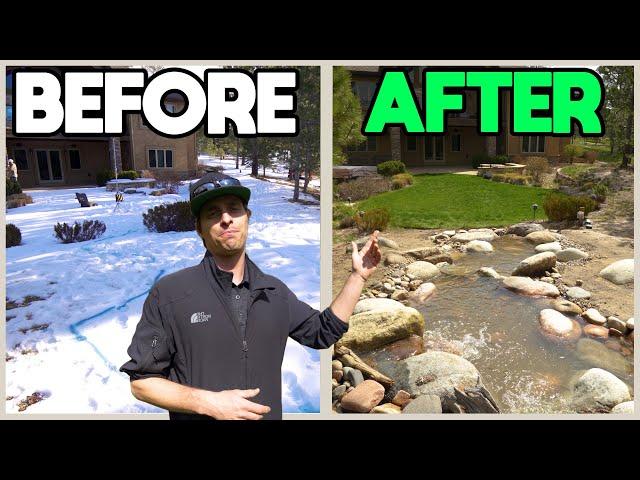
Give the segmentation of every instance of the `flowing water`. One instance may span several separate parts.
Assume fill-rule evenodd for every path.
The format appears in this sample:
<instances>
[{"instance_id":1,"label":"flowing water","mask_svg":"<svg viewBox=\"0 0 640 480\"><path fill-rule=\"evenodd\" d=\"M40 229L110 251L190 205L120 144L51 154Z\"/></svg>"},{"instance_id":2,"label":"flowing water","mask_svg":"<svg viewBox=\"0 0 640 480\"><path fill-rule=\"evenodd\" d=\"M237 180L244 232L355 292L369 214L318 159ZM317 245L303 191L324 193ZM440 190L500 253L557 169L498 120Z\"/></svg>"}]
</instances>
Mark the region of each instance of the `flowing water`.
<instances>
[{"instance_id":1,"label":"flowing water","mask_svg":"<svg viewBox=\"0 0 640 480\"><path fill-rule=\"evenodd\" d=\"M476 272L481 266L493 267L500 275L509 275L521 260L535 253L533 247L521 238L502 237L493 242L495 251L491 253L471 253L454 258L454 264L444 268L443 273L432 281L436 286L436 293L422 305L415 307L424 315L426 326L424 341L428 348L434 344L449 344L460 349L463 356L477 367L485 385L492 394L503 412L520 413L569 412L568 397L571 383L578 372L596 366L606 367L578 357L574 344L558 344L543 336L538 329L538 317L541 310L550 307L552 299L531 297L516 294L503 287L501 280L479 276ZM406 342L362 356L365 360L375 364L381 361L398 359L398 351L411 349ZM612 372L632 387L632 356L624 357L620 354L609 351L623 366L623 372ZM572 315L583 326L585 321ZM619 342L614 338L608 342Z\"/></svg>"}]
</instances>

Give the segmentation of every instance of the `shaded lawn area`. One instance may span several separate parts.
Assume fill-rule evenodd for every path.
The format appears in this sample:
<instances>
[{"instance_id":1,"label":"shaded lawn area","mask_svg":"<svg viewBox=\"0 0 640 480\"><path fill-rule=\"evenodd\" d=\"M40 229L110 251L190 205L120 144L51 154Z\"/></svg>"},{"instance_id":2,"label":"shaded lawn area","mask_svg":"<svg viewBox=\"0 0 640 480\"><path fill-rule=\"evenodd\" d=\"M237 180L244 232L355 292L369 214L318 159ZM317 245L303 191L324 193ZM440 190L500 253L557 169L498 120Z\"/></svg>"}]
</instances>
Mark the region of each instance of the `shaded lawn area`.
<instances>
[{"instance_id":1,"label":"shaded lawn area","mask_svg":"<svg viewBox=\"0 0 640 480\"><path fill-rule=\"evenodd\" d=\"M359 203L358 208L362 210L383 207L388 208L391 214L391 225L396 227L415 228L460 228L499 227L533 219L531 204L537 203L539 207L536 213L536 219L546 219L542 206L544 199L551 191L537 187L521 186L490 181L477 176L449 174L426 174L415 176L413 185L400 190L386 192L372 197Z\"/></svg>"}]
</instances>

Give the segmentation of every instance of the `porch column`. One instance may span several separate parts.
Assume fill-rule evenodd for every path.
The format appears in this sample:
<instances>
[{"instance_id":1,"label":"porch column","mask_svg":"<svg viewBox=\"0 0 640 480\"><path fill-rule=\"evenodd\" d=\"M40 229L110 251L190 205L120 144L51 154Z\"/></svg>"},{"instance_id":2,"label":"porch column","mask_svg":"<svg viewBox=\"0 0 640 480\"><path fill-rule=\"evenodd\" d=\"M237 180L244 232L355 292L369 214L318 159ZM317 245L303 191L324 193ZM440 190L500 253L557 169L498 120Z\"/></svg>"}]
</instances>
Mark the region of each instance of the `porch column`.
<instances>
[{"instance_id":1,"label":"porch column","mask_svg":"<svg viewBox=\"0 0 640 480\"><path fill-rule=\"evenodd\" d=\"M122 172L122 160L120 138L118 137L109 137L109 153L110 163L109 168L112 169L116 164L118 172Z\"/></svg>"},{"instance_id":2,"label":"porch column","mask_svg":"<svg viewBox=\"0 0 640 480\"><path fill-rule=\"evenodd\" d=\"M497 142L496 136L486 136L485 139L485 146L487 155L492 156L496 156Z\"/></svg>"},{"instance_id":3,"label":"porch column","mask_svg":"<svg viewBox=\"0 0 640 480\"><path fill-rule=\"evenodd\" d=\"M389 130L390 134L391 154L391 159L395 161L401 161L402 157L401 138L401 132L399 127L390 127Z\"/></svg>"}]
</instances>

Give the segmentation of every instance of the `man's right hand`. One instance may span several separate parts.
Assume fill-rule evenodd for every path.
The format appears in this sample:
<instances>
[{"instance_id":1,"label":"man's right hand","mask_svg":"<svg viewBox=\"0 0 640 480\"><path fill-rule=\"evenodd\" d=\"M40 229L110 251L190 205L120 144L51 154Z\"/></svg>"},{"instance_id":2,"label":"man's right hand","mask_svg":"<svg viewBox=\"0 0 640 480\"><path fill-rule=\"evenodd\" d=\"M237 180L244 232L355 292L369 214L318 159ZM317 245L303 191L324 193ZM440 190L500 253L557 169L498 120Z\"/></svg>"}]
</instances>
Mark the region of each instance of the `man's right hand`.
<instances>
[{"instance_id":1,"label":"man's right hand","mask_svg":"<svg viewBox=\"0 0 640 480\"><path fill-rule=\"evenodd\" d=\"M248 399L257 396L260 390L256 389L242 390L236 389L217 392L205 391L199 391L199 403L201 403L201 410L203 414L211 416L219 420L258 420L262 419L264 415L270 412L270 407L262 405L252 402Z\"/></svg>"}]
</instances>

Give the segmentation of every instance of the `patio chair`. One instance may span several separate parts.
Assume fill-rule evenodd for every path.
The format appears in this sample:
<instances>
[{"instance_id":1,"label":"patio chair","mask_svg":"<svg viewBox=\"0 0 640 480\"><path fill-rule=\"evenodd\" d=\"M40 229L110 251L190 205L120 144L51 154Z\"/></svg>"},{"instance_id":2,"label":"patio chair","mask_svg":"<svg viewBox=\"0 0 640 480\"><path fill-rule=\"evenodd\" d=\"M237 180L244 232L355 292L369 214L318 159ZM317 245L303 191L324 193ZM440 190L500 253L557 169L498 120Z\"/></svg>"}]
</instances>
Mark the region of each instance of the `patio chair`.
<instances>
[{"instance_id":1,"label":"patio chair","mask_svg":"<svg viewBox=\"0 0 640 480\"><path fill-rule=\"evenodd\" d=\"M77 199L81 206L82 207L90 207L97 206L97 203L93 202L89 202L85 193L79 193L75 193Z\"/></svg>"}]
</instances>

